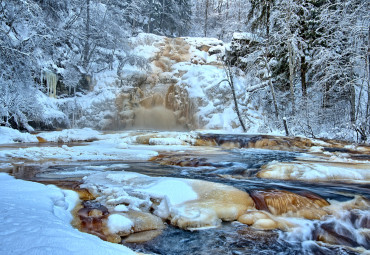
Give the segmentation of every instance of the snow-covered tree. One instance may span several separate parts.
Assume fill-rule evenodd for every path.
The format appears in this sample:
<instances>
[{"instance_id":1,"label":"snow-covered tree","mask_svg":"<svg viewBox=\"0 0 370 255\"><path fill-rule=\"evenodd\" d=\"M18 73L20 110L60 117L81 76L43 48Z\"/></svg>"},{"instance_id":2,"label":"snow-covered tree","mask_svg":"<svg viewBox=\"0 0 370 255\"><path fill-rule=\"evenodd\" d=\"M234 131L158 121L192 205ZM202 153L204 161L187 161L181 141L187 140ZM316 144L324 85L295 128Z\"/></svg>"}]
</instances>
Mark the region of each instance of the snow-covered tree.
<instances>
[{"instance_id":1,"label":"snow-covered tree","mask_svg":"<svg viewBox=\"0 0 370 255\"><path fill-rule=\"evenodd\" d=\"M36 85L33 79L40 74L36 67L38 60L38 45L48 39L43 37L39 34L46 28L41 21L40 10L39 6L31 1L0 1L0 67L0 124L3 125L32 130L32 127L27 123L30 121L36 121L39 115L40 109L36 99Z\"/></svg>"},{"instance_id":2,"label":"snow-covered tree","mask_svg":"<svg viewBox=\"0 0 370 255\"><path fill-rule=\"evenodd\" d=\"M285 1L273 0L251 0L249 15L247 21L251 29L259 38L263 38L263 43L259 43L259 47L233 47L238 51L239 57L234 62L246 72L253 74L261 80L261 85L246 90L257 90L269 87L272 96L276 93L276 100L272 99L278 107L270 107L268 102L265 106L266 111L276 114L280 112L285 115L289 115L291 123L297 127L299 122L301 126L295 131L313 135L333 126L337 128L348 128L350 123L354 124L359 131L358 125L363 126L364 120L368 115L366 77L367 72L366 55L368 40L369 14L365 11L369 9L369 3L355 0L343 2L339 1L321 1L307 0L301 1L289 0ZM245 50L244 56L239 55ZM289 95L290 101L285 100ZM362 118L362 125L358 122Z\"/></svg>"},{"instance_id":3,"label":"snow-covered tree","mask_svg":"<svg viewBox=\"0 0 370 255\"><path fill-rule=\"evenodd\" d=\"M137 6L139 6L139 12L142 18L136 21L135 24L140 24L142 30L149 33L153 33L161 35L174 36L178 36L183 35L186 33L190 26L191 9L190 0L146 0L142 1L135 1Z\"/></svg>"},{"instance_id":4,"label":"snow-covered tree","mask_svg":"<svg viewBox=\"0 0 370 255\"><path fill-rule=\"evenodd\" d=\"M232 39L232 34L235 32L240 32L244 31L246 27L245 20L250 6L248 1L237 0L233 1L229 0L219 0L215 1L209 0L192 0L192 27L190 33L193 36L199 36L214 37L228 41Z\"/></svg>"},{"instance_id":5,"label":"snow-covered tree","mask_svg":"<svg viewBox=\"0 0 370 255\"><path fill-rule=\"evenodd\" d=\"M370 17L368 11L370 7L370 2L364 1L350 0L352 1L329 1L322 6L319 17L320 21L319 29L322 35L315 40L314 52L312 62L312 78L316 91L320 91L322 96L322 104L324 117L348 126L351 122L357 130L361 126L367 125L366 114L368 96L367 93L368 90L367 85L368 81L366 58L367 60L368 40ZM341 121L338 121L336 113L339 111L346 113L341 115Z\"/></svg>"}]
</instances>

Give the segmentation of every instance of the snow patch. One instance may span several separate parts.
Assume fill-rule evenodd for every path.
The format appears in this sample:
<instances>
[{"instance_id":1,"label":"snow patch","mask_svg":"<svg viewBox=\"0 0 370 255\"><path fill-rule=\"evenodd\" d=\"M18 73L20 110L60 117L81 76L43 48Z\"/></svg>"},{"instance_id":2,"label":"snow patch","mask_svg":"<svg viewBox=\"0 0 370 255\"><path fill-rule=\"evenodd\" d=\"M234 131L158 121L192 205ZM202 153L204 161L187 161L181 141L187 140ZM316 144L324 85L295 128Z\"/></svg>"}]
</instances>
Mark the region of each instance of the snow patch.
<instances>
[{"instance_id":1,"label":"snow patch","mask_svg":"<svg viewBox=\"0 0 370 255\"><path fill-rule=\"evenodd\" d=\"M31 142L38 142L37 137L28 133L23 133L17 130L11 128L5 127L1 127L0 125L0 144L6 144L20 142L24 143Z\"/></svg>"}]
</instances>

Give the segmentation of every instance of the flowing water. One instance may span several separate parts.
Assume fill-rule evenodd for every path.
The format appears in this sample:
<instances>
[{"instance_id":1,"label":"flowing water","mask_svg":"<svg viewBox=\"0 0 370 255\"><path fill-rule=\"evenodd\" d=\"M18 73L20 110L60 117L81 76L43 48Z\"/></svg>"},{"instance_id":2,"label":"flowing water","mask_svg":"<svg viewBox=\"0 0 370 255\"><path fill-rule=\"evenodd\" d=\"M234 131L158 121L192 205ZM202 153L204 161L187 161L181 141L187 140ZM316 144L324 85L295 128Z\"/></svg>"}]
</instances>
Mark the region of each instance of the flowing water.
<instances>
[{"instance_id":1,"label":"flowing water","mask_svg":"<svg viewBox=\"0 0 370 255\"><path fill-rule=\"evenodd\" d=\"M350 203L355 198L359 199L353 204L370 201L370 186L368 182L318 181L309 181L289 179L270 179L259 177L258 174L262 168L271 162L275 163L298 164L302 162L316 162L318 156L308 152L312 145L303 139L273 138L265 136L221 135L202 135L195 150L185 151L164 151L150 161L104 161L70 162L63 164L53 164L41 165L36 163L24 164L15 164L11 174L18 178L46 183L56 184L65 188L78 189L82 177L92 172L113 171L130 171L156 177L160 176L197 179L226 184L247 192L253 197L258 209L269 210L264 203L258 204L258 196L264 192L290 192L317 200L324 200L333 203ZM295 224L302 226L299 231L260 230L238 222L223 222L221 227L194 231L183 230L168 224L163 232L153 239L145 242L133 242L124 238L121 242L137 251L150 254L312 254L356 254L370 250L370 214L367 207L349 206L339 216L308 220L294 217ZM347 158L366 161L369 157L366 151L355 152L333 142L330 146L321 148L323 152L342 153ZM320 156L320 163L325 160Z\"/></svg>"}]
</instances>

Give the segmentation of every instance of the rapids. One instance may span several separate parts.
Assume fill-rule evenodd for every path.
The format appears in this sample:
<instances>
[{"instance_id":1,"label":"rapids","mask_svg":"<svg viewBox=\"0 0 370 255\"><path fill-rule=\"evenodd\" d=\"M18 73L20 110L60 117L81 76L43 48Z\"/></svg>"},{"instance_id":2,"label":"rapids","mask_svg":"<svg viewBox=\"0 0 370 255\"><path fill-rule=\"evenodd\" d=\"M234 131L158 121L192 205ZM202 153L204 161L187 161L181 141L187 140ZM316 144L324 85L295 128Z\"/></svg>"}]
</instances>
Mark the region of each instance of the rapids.
<instances>
[{"instance_id":1,"label":"rapids","mask_svg":"<svg viewBox=\"0 0 370 255\"><path fill-rule=\"evenodd\" d=\"M369 147L352 145L336 141L313 140L302 138L275 137L263 135L242 135L210 134L199 132L187 133L142 131L128 133L124 135L104 134L96 141L67 143L63 145L49 142L0 146L1 157L0 168L21 179L56 185L79 192L82 202L74 209L75 217L73 225L82 231L94 234L105 240L122 243L138 252L149 254L321 254L357 254L370 252L370 178ZM75 148L85 148L87 152L112 138L118 150L136 149L157 151L147 155L150 160L122 157L82 160L70 158L39 160L26 156L32 151L47 150L54 147L71 151ZM164 198L150 192L143 193L144 187L151 191L153 186L159 186L165 182L175 181L176 185L186 185L183 190L191 189L197 193L190 202L167 204L175 211L179 209L211 213L213 221L204 225L184 221L179 215L163 214L163 204ZM111 231L107 223L112 215L125 217L129 223L127 229ZM238 212L231 217L227 216L233 205L223 194L225 185L233 187L231 191L237 194ZM108 190L105 178L110 178L115 184ZM125 203L118 194L125 194ZM112 179L115 175L122 179ZM216 212L208 212L211 207Z\"/></svg>"}]
</instances>

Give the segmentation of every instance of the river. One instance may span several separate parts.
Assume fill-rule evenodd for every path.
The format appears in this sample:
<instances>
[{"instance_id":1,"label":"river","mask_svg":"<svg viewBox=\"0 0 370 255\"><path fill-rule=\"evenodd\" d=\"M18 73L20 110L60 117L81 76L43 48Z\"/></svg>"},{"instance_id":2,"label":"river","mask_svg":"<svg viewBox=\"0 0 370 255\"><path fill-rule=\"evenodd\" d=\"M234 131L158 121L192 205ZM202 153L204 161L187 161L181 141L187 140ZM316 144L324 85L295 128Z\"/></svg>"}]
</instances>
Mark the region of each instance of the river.
<instances>
[{"instance_id":1,"label":"river","mask_svg":"<svg viewBox=\"0 0 370 255\"><path fill-rule=\"evenodd\" d=\"M66 159L57 160L57 155L48 160L33 159L22 154L17 156L13 154L2 161L13 165L6 170L17 178L44 183L81 191L80 185L84 182L83 177L94 173L111 172L133 172L153 177L167 177L185 179L193 179L229 185L247 193L252 197L255 205L251 213L262 211L268 214L267 218L279 223L287 221L287 227L266 228L251 224L245 224L235 220L222 222L219 226L210 228L184 229L172 224L170 220L164 220L165 228L158 231L150 238L141 236L145 231L123 236L121 242L134 250L148 254L319 254L357 254L369 252L370 246L370 215L369 211L370 189L369 167L370 149L365 146L357 146L337 141L310 140L303 138L291 138L260 135L245 135L197 133L192 135L192 141L185 144L179 144L167 139L167 134L171 139L175 139L173 133L155 133L142 131L129 133L122 138L128 146L122 146L121 150L135 148L139 150L152 149L158 153L149 159L126 158L102 159ZM88 142L72 142L67 144L55 143L37 143L6 145L0 147L0 151L14 151L35 148L46 150L53 148L62 148L71 150L75 147L87 149L96 146L99 152L102 143L95 145ZM98 208L102 205L106 206L104 200L99 200ZM306 216L319 212L319 217ZM96 200L96 195L85 200ZM105 238L102 232L97 236ZM153 143L157 137L157 143Z\"/></svg>"}]
</instances>

